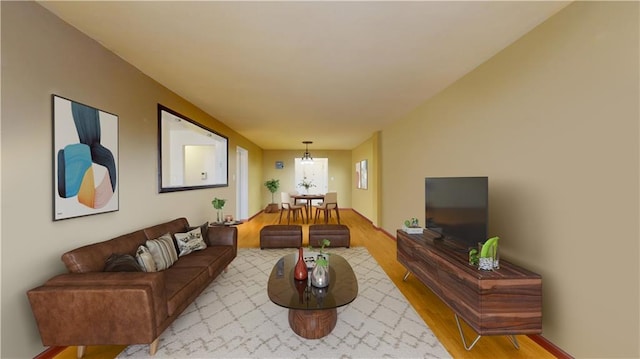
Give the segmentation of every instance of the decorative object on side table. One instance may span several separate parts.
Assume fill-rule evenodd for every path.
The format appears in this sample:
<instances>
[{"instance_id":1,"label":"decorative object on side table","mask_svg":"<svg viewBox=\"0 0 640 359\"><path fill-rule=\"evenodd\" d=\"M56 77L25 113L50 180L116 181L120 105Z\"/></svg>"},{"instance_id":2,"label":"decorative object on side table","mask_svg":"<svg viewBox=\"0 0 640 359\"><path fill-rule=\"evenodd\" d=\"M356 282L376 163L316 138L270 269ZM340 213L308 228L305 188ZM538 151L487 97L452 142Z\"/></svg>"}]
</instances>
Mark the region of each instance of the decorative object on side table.
<instances>
[{"instance_id":1,"label":"decorative object on side table","mask_svg":"<svg viewBox=\"0 0 640 359\"><path fill-rule=\"evenodd\" d=\"M403 231L409 234L422 234L423 232L423 228L419 226L419 222L417 218L412 218L404 221L403 227Z\"/></svg>"},{"instance_id":2,"label":"decorative object on side table","mask_svg":"<svg viewBox=\"0 0 640 359\"><path fill-rule=\"evenodd\" d=\"M211 203L216 210L217 214L216 223L223 223L224 221L222 210L225 204L226 204L226 200L224 199L220 199L216 197Z\"/></svg>"},{"instance_id":3,"label":"decorative object on side table","mask_svg":"<svg viewBox=\"0 0 640 359\"><path fill-rule=\"evenodd\" d=\"M278 190L280 186L279 181L278 179L273 179L273 178L264 182L265 187L268 189L271 194L271 203L267 205L267 206L264 211L266 213L274 213L279 211L279 207L277 203L275 203L274 196L274 195Z\"/></svg>"}]
</instances>

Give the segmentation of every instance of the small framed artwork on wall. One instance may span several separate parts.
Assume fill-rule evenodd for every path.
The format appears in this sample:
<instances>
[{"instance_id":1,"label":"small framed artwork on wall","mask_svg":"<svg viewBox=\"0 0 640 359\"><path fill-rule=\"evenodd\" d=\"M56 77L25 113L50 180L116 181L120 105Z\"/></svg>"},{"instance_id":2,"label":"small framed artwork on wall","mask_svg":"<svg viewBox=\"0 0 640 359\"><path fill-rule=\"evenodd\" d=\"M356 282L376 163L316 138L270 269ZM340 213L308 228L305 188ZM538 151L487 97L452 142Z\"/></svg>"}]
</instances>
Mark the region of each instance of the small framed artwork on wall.
<instances>
[{"instance_id":1,"label":"small framed artwork on wall","mask_svg":"<svg viewBox=\"0 0 640 359\"><path fill-rule=\"evenodd\" d=\"M284 162L282 161L275 161L275 169L283 169L284 167Z\"/></svg>"},{"instance_id":2,"label":"small framed artwork on wall","mask_svg":"<svg viewBox=\"0 0 640 359\"><path fill-rule=\"evenodd\" d=\"M118 136L118 116L53 94L52 98L53 128L53 168L54 206L53 220L59 220L120 210L119 209Z\"/></svg>"},{"instance_id":3,"label":"small framed artwork on wall","mask_svg":"<svg viewBox=\"0 0 640 359\"><path fill-rule=\"evenodd\" d=\"M368 166L366 158L365 160L360 161L360 186L359 188L363 189L367 189L368 187Z\"/></svg>"}]
</instances>

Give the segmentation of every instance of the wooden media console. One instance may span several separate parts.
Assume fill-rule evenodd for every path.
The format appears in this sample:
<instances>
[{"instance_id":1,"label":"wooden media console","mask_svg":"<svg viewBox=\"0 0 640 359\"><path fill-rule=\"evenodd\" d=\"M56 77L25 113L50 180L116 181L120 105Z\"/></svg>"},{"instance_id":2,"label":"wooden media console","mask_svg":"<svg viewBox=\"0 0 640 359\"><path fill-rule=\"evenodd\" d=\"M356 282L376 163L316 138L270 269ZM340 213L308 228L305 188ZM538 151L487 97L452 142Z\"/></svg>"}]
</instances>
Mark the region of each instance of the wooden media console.
<instances>
[{"instance_id":1,"label":"wooden media console","mask_svg":"<svg viewBox=\"0 0 640 359\"><path fill-rule=\"evenodd\" d=\"M423 234L408 234L401 230L397 230L397 260L408 269L405 281L410 272L427 286L445 303L453 310L463 344L466 350L470 350L483 335L508 335L515 347L519 348L515 335L520 334L540 334L542 330L542 279L539 275L501 259L500 268L492 271L479 270L468 263L468 254L465 248L457 248L453 242L434 238L426 229ZM462 318L478 335L471 344L467 345L458 317Z\"/></svg>"}]
</instances>

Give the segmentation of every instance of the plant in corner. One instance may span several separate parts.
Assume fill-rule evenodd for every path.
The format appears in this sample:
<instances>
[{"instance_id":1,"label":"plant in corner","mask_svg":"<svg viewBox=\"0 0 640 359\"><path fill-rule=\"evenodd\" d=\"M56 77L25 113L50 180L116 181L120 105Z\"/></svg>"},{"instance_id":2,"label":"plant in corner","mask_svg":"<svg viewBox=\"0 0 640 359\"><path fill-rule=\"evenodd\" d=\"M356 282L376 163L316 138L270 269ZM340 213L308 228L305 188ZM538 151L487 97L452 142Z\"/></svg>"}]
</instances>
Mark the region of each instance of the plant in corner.
<instances>
[{"instance_id":1,"label":"plant in corner","mask_svg":"<svg viewBox=\"0 0 640 359\"><path fill-rule=\"evenodd\" d=\"M223 222L223 217L222 210L225 204L226 204L226 200L215 197L212 202L211 202L213 206L217 211L217 218L216 222L219 223Z\"/></svg>"},{"instance_id":2,"label":"plant in corner","mask_svg":"<svg viewBox=\"0 0 640 359\"><path fill-rule=\"evenodd\" d=\"M271 194L271 198L272 198L271 202L265 209L265 213L270 213L277 212L278 210L278 206L276 202L275 204L274 196L275 194L278 190L280 186L279 181L278 179L273 179L273 178L264 182L265 187L268 189Z\"/></svg>"}]
</instances>

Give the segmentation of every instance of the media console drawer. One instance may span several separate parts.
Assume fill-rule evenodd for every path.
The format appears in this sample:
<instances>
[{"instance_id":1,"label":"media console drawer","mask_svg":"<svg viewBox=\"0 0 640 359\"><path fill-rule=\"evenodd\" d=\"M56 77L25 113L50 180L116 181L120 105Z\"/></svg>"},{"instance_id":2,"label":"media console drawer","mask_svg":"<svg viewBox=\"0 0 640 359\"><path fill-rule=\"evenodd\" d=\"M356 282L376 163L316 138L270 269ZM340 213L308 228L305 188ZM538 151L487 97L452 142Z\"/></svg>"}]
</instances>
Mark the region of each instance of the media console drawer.
<instances>
[{"instance_id":1,"label":"media console drawer","mask_svg":"<svg viewBox=\"0 0 640 359\"><path fill-rule=\"evenodd\" d=\"M538 334L542 332L542 277L537 274L501 259L501 267L495 271L481 271L469 265L466 252L446 247L440 240L431 239L427 233L419 234L408 234L398 229L397 234L397 243L398 261L443 300L457 315L463 319L480 335L497 335Z\"/></svg>"}]
</instances>

